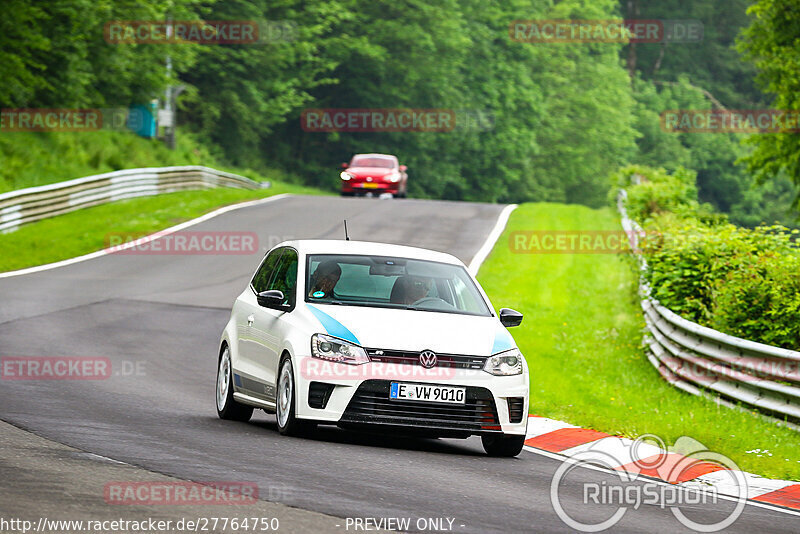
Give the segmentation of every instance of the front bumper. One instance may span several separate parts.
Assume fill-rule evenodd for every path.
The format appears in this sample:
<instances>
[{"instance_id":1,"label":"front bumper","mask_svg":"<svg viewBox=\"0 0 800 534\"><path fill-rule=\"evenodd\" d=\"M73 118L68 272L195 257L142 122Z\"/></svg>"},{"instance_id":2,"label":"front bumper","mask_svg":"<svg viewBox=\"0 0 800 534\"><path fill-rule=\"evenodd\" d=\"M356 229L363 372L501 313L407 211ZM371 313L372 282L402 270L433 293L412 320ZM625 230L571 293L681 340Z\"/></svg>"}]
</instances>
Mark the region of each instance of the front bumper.
<instances>
[{"instance_id":1,"label":"front bumper","mask_svg":"<svg viewBox=\"0 0 800 534\"><path fill-rule=\"evenodd\" d=\"M529 386L527 369L520 375L498 377L476 369L443 369L425 370L418 366L372 363L356 366L326 362L304 357L305 362L300 362L301 369L315 371L301 374L297 381L297 417L348 426L371 425L396 429L408 429L441 435L499 434L524 435L527 427ZM389 399L389 388L392 381L466 387L466 400L464 405Z\"/></svg>"},{"instance_id":2,"label":"front bumper","mask_svg":"<svg viewBox=\"0 0 800 534\"><path fill-rule=\"evenodd\" d=\"M345 193L362 194L373 193L377 194L386 193L390 193L395 194L399 192L399 182L395 183L385 182L360 182L351 180L342 182L342 192Z\"/></svg>"}]
</instances>

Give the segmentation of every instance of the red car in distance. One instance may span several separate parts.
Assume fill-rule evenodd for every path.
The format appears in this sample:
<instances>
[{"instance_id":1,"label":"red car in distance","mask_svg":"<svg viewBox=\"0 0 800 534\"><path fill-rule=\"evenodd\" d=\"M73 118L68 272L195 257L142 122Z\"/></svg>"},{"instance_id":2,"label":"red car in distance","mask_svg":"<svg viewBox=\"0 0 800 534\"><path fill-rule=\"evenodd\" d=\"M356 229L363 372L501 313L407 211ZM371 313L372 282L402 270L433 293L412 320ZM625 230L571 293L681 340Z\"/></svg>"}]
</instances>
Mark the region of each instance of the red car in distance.
<instances>
[{"instance_id":1,"label":"red car in distance","mask_svg":"<svg viewBox=\"0 0 800 534\"><path fill-rule=\"evenodd\" d=\"M343 163L340 175L342 185L341 196L377 196L388 193L395 197L405 198L407 194L407 166L399 164L398 158L394 155L380 154L355 154L349 163Z\"/></svg>"}]
</instances>

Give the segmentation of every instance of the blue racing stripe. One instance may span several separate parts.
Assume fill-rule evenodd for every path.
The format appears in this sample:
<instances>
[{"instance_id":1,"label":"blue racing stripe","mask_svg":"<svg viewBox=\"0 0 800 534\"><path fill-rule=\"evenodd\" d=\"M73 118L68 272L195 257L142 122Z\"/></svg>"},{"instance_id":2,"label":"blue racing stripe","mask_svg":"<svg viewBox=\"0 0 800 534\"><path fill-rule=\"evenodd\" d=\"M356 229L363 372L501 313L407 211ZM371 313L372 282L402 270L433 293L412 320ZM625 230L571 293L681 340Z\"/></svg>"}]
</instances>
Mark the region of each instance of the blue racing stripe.
<instances>
[{"instance_id":1,"label":"blue racing stripe","mask_svg":"<svg viewBox=\"0 0 800 534\"><path fill-rule=\"evenodd\" d=\"M312 313L320 322L327 332L332 336L349 341L356 344L360 345L360 343L354 334L341 323L340 322L324 312L309 304L306 304L308 308Z\"/></svg>"},{"instance_id":2,"label":"blue racing stripe","mask_svg":"<svg viewBox=\"0 0 800 534\"><path fill-rule=\"evenodd\" d=\"M501 352L515 348L515 344L513 339L506 329L501 326L497 330L491 354L493 355Z\"/></svg>"}]
</instances>

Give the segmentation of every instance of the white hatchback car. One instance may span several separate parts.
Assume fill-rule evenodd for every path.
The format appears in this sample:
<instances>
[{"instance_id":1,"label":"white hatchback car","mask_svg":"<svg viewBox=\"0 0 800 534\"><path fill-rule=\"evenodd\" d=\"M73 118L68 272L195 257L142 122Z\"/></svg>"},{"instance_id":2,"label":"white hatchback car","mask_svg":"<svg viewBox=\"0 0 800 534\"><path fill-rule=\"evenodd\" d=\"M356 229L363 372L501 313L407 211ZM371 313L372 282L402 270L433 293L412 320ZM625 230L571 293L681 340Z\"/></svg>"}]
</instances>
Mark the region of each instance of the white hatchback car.
<instances>
[{"instance_id":1,"label":"white hatchback car","mask_svg":"<svg viewBox=\"0 0 800 534\"><path fill-rule=\"evenodd\" d=\"M247 421L256 407L275 414L281 434L303 434L318 424L334 424L344 428L367 426L427 436L463 438L480 434L486 453L495 456L515 456L522 450L527 426L529 379L527 364L506 327L520 325L522 314L505 308L496 316L482 288L458 259L448 254L397 245L339 240L301 240L281 243L267 253L247 288L237 298L221 338L215 403L220 418Z\"/></svg>"}]
</instances>

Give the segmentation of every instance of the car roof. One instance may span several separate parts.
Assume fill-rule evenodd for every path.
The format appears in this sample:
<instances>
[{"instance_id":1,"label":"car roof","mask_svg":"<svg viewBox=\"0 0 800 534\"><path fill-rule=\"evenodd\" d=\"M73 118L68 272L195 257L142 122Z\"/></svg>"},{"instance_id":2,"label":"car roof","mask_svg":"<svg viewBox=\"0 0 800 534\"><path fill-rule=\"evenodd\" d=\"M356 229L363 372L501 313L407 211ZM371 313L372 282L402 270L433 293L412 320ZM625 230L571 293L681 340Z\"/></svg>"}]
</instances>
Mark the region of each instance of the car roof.
<instances>
[{"instance_id":1,"label":"car roof","mask_svg":"<svg viewBox=\"0 0 800 534\"><path fill-rule=\"evenodd\" d=\"M378 153L358 153L360 154L355 154L354 153L353 158L358 157L374 157L388 159L396 160L398 158L394 155Z\"/></svg>"},{"instance_id":2,"label":"car roof","mask_svg":"<svg viewBox=\"0 0 800 534\"><path fill-rule=\"evenodd\" d=\"M452 264L464 265L459 259L450 254L409 246L375 242L346 240L296 240L283 242L277 246L290 246L296 248L300 254L343 254L389 256L433 261Z\"/></svg>"}]
</instances>

